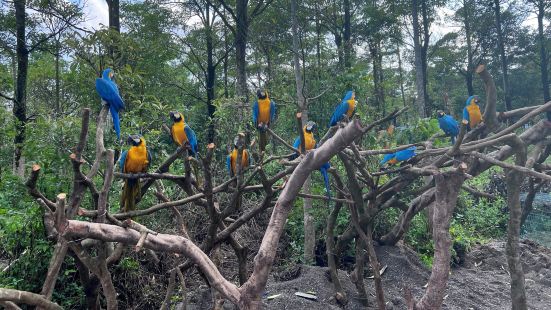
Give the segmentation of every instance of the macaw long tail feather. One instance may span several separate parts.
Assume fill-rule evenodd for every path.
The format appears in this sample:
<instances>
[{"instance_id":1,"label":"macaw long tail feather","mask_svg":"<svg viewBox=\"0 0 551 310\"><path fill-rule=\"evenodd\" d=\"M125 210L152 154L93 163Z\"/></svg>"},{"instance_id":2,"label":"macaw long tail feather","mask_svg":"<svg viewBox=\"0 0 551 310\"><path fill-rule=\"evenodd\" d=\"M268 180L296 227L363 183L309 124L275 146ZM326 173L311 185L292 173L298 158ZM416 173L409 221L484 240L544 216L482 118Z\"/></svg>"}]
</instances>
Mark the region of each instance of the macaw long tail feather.
<instances>
[{"instance_id":1,"label":"macaw long tail feather","mask_svg":"<svg viewBox=\"0 0 551 310\"><path fill-rule=\"evenodd\" d=\"M118 112L114 106L110 104L109 108L112 116L114 128L117 135L117 138L120 139L120 120Z\"/></svg>"},{"instance_id":2,"label":"macaw long tail feather","mask_svg":"<svg viewBox=\"0 0 551 310\"><path fill-rule=\"evenodd\" d=\"M191 164L193 172L193 173L195 176L196 182L198 187L201 187L201 180L199 176L199 170L197 165L196 162L192 161Z\"/></svg>"},{"instance_id":3,"label":"macaw long tail feather","mask_svg":"<svg viewBox=\"0 0 551 310\"><path fill-rule=\"evenodd\" d=\"M320 171L324 179L326 194L328 198L331 198L330 187L329 177L328 174L327 169L321 168L320 167Z\"/></svg>"},{"instance_id":4,"label":"macaw long tail feather","mask_svg":"<svg viewBox=\"0 0 551 310\"><path fill-rule=\"evenodd\" d=\"M267 131L263 130L260 130L259 133L259 147L261 152L265 151L265 148L267 144L268 139L268 135Z\"/></svg>"},{"instance_id":5,"label":"macaw long tail feather","mask_svg":"<svg viewBox=\"0 0 551 310\"><path fill-rule=\"evenodd\" d=\"M121 209L127 212L135 210L136 202L141 194L140 182L136 179L127 179L124 183L123 189L121 195Z\"/></svg>"},{"instance_id":6,"label":"macaw long tail feather","mask_svg":"<svg viewBox=\"0 0 551 310\"><path fill-rule=\"evenodd\" d=\"M455 145L456 140L456 136L451 136L451 141L452 145Z\"/></svg>"}]
</instances>

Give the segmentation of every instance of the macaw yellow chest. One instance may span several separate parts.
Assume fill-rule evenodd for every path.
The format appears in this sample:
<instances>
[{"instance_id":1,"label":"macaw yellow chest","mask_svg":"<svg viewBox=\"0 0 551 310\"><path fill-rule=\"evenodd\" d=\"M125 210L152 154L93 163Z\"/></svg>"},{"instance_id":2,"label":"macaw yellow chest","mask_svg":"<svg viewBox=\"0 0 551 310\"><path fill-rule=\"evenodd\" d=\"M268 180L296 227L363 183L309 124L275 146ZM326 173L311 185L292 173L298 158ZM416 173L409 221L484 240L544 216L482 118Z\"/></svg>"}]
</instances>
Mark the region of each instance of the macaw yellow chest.
<instances>
[{"instance_id":1,"label":"macaw yellow chest","mask_svg":"<svg viewBox=\"0 0 551 310\"><path fill-rule=\"evenodd\" d=\"M176 144L181 145L186 142L188 141L187 134L186 136L185 129L185 124L183 121L179 121L181 122L174 123L172 127L172 136L173 140Z\"/></svg>"},{"instance_id":2,"label":"macaw yellow chest","mask_svg":"<svg viewBox=\"0 0 551 310\"><path fill-rule=\"evenodd\" d=\"M482 116L481 114L480 107L476 104L469 104L471 105L467 106L467 110L469 114L469 118L470 124L468 125L472 128L476 127L482 120Z\"/></svg>"},{"instance_id":3,"label":"macaw yellow chest","mask_svg":"<svg viewBox=\"0 0 551 310\"><path fill-rule=\"evenodd\" d=\"M316 139L315 141L313 133L309 133L305 131L304 133L305 143L305 148L307 151L310 150L314 149L316 144Z\"/></svg>"},{"instance_id":4,"label":"macaw yellow chest","mask_svg":"<svg viewBox=\"0 0 551 310\"><path fill-rule=\"evenodd\" d=\"M147 158L147 151L146 147L143 143L139 146L132 146L128 151L125 163L125 171L123 172L130 173L135 173L146 172L149 162Z\"/></svg>"},{"instance_id":5,"label":"macaw yellow chest","mask_svg":"<svg viewBox=\"0 0 551 310\"><path fill-rule=\"evenodd\" d=\"M346 113L349 118L352 117L353 114L355 110L356 104L356 103L355 99L351 99L347 100L348 105L348 109Z\"/></svg>"},{"instance_id":6,"label":"macaw yellow chest","mask_svg":"<svg viewBox=\"0 0 551 310\"><path fill-rule=\"evenodd\" d=\"M271 111L270 110L270 101L269 97L264 99L259 99L258 102L258 118L257 122L260 123L269 124L270 120Z\"/></svg>"},{"instance_id":7,"label":"macaw yellow chest","mask_svg":"<svg viewBox=\"0 0 551 310\"><path fill-rule=\"evenodd\" d=\"M234 148L230 156L231 162L231 168L233 173L235 174L236 172L236 164L237 160L238 150ZM248 152L247 150L243 150L241 161L241 165L242 169L248 167L249 161L248 156Z\"/></svg>"}]
</instances>

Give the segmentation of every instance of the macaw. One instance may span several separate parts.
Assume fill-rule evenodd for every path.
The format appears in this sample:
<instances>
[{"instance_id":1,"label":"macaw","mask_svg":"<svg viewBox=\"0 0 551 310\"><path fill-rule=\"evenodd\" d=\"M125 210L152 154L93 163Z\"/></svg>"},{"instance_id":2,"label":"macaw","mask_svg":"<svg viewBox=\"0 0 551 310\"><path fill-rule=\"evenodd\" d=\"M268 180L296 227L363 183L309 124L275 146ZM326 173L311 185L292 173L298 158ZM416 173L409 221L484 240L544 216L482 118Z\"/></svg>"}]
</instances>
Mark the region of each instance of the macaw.
<instances>
[{"instance_id":1,"label":"macaw","mask_svg":"<svg viewBox=\"0 0 551 310\"><path fill-rule=\"evenodd\" d=\"M171 127L171 135L173 140L176 144L180 146L185 143L189 143L189 152L191 156L196 157L198 149L198 145L196 136L194 132L184 121L184 115L178 112L174 111L170 112L170 116L173 121L173 125Z\"/></svg>"},{"instance_id":2,"label":"macaw","mask_svg":"<svg viewBox=\"0 0 551 310\"><path fill-rule=\"evenodd\" d=\"M457 136L459 133L459 127L457 121L451 116L446 114L442 111L438 111L438 121L440 129L442 129L445 133L445 134L451 138L451 143L454 144Z\"/></svg>"},{"instance_id":3,"label":"macaw","mask_svg":"<svg viewBox=\"0 0 551 310\"><path fill-rule=\"evenodd\" d=\"M124 102L120 96L117 84L116 84L111 80L114 76L112 69L108 68L103 71L102 78L96 78L96 88L97 92L104 101L106 101L109 106L110 112L112 116L115 131L119 140L120 138L120 124L119 111L125 108Z\"/></svg>"},{"instance_id":4,"label":"macaw","mask_svg":"<svg viewBox=\"0 0 551 310\"><path fill-rule=\"evenodd\" d=\"M232 151L227 155L226 166L229 173L232 178L236 173L237 165L236 167L238 153L239 145L238 145L240 138L238 135L234 140L234 147ZM249 165L249 151L244 148L243 147L241 162L241 169L247 168Z\"/></svg>"},{"instance_id":5,"label":"macaw","mask_svg":"<svg viewBox=\"0 0 551 310\"><path fill-rule=\"evenodd\" d=\"M252 109L252 117L253 123L259 132L259 146L261 151L264 151L267 144L267 133L265 128L270 127L274 121L276 113L276 105L274 101L269 98L268 92L259 89L257 92L257 99L254 103Z\"/></svg>"},{"instance_id":6,"label":"macaw","mask_svg":"<svg viewBox=\"0 0 551 310\"><path fill-rule=\"evenodd\" d=\"M151 155L146 146L146 140L138 135L130 135L126 143L130 144L130 148L122 153L119 164L122 173L142 173L146 172L148 167L151 162ZM125 179L123 189L121 196L121 209L126 212L134 210L136 201L140 195L140 188L139 179Z\"/></svg>"},{"instance_id":7,"label":"macaw","mask_svg":"<svg viewBox=\"0 0 551 310\"><path fill-rule=\"evenodd\" d=\"M306 151L312 150L317 147L317 144L313 132L317 125L314 121L309 121L303 128L304 137L305 141L305 147ZM330 186L329 177L327 171L331 166L329 162L324 163L319 169L319 170L322 175L324 179L326 195L329 199L331 197L330 190ZM293 147L301 151L301 145L300 136L294 140ZM289 157L290 160L296 159L300 155L297 153Z\"/></svg>"},{"instance_id":8,"label":"macaw","mask_svg":"<svg viewBox=\"0 0 551 310\"><path fill-rule=\"evenodd\" d=\"M471 129L475 128L477 125L483 121L483 118L478 104L479 100L478 96L471 96L467 99L465 108L463 110L463 119L468 121L468 128Z\"/></svg>"},{"instance_id":9,"label":"macaw","mask_svg":"<svg viewBox=\"0 0 551 310\"><path fill-rule=\"evenodd\" d=\"M390 154L386 154L383 158L383 159L380 163L381 166L388 165L392 165L396 164L400 162L406 161L412 158L416 155L415 152L416 148L417 147L413 146L403 150Z\"/></svg>"},{"instance_id":10,"label":"macaw","mask_svg":"<svg viewBox=\"0 0 551 310\"><path fill-rule=\"evenodd\" d=\"M343 119L345 115L349 118L353 116L356 106L355 93L352 91L348 91L345 96L341 102L336 108L330 120L329 127L335 126L337 123Z\"/></svg>"}]
</instances>

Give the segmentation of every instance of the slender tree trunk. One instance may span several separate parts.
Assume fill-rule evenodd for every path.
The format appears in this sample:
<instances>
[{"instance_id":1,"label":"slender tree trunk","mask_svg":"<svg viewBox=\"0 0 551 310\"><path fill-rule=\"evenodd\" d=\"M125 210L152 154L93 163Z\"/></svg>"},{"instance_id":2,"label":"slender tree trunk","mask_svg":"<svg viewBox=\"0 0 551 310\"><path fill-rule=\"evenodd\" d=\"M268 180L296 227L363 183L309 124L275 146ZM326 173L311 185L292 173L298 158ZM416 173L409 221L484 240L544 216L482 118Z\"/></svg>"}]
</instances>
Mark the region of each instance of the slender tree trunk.
<instances>
[{"instance_id":1,"label":"slender tree trunk","mask_svg":"<svg viewBox=\"0 0 551 310\"><path fill-rule=\"evenodd\" d=\"M213 103L215 96L215 92L216 70L214 63L213 56L213 31L210 25L210 6L206 4L206 22L207 26L205 30L206 32L207 63L206 89L207 93L207 107L209 120L209 124L207 138L209 143L213 143L215 134L214 121L214 116L216 108Z\"/></svg>"},{"instance_id":2,"label":"slender tree trunk","mask_svg":"<svg viewBox=\"0 0 551 310\"><path fill-rule=\"evenodd\" d=\"M321 65L321 42L322 38L321 29L320 14L319 10L319 6L316 2L316 20L315 18L316 26L316 48L317 74L317 78L319 82L321 79L321 74L322 70Z\"/></svg>"},{"instance_id":3,"label":"slender tree trunk","mask_svg":"<svg viewBox=\"0 0 551 310\"><path fill-rule=\"evenodd\" d=\"M228 80L228 57L225 57L223 61L223 65L224 83L224 97L227 98L229 97ZM227 30L228 29L224 28L224 50L226 53L229 49L227 34Z\"/></svg>"},{"instance_id":4,"label":"slender tree trunk","mask_svg":"<svg viewBox=\"0 0 551 310\"><path fill-rule=\"evenodd\" d=\"M55 110L58 117L61 112L60 99L60 52L61 48L59 40L56 40L55 45L56 43L55 64Z\"/></svg>"},{"instance_id":5,"label":"slender tree trunk","mask_svg":"<svg viewBox=\"0 0 551 310\"><path fill-rule=\"evenodd\" d=\"M22 152L26 136L25 135L25 129L27 121L26 93L28 66L28 52L26 44L26 17L25 12L26 0L14 0L16 23L16 41L17 69L17 73L13 113L16 121L15 127L16 131L14 139L15 152L14 157L14 172L22 177L24 173L24 160L22 156Z\"/></svg>"},{"instance_id":6,"label":"slender tree trunk","mask_svg":"<svg viewBox=\"0 0 551 310\"><path fill-rule=\"evenodd\" d=\"M495 23L496 27L498 43L498 50L500 55L502 74L502 78L503 88L505 95L505 107L507 111L512 110L512 107L510 91L508 76L508 61L506 56L504 39L501 24L501 17L500 0L494 0Z\"/></svg>"},{"instance_id":7,"label":"slender tree trunk","mask_svg":"<svg viewBox=\"0 0 551 310\"><path fill-rule=\"evenodd\" d=\"M344 40L344 64L345 68L350 68L351 66L352 49L351 34L351 20L352 16L351 15L350 0L343 0L344 12L343 38Z\"/></svg>"},{"instance_id":8,"label":"slender tree trunk","mask_svg":"<svg viewBox=\"0 0 551 310\"><path fill-rule=\"evenodd\" d=\"M419 21L418 6L418 0L412 0L413 33L414 47L415 69L416 73L417 105L418 113L421 118L424 118L426 114L425 109L426 102L425 101L426 95L425 95L423 67L422 53L421 38Z\"/></svg>"},{"instance_id":9,"label":"slender tree trunk","mask_svg":"<svg viewBox=\"0 0 551 310\"><path fill-rule=\"evenodd\" d=\"M426 105L429 104L429 96L427 88L428 84L428 51L430 35L428 10L427 5L427 0L423 0L421 1L423 28L423 37L421 49L422 60L423 78L423 84L425 108L425 114L427 109Z\"/></svg>"},{"instance_id":10,"label":"slender tree trunk","mask_svg":"<svg viewBox=\"0 0 551 310\"><path fill-rule=\"evenodd\" d=\"M403 69L402 65L401 54L399 44L397 44L396 55L397 53L398 61L398 68L400 84L401 98L402 98L403 106L406 107L407 105L406 99L405 97L404 84Z\"/></svg>"},{"instance_id":11,"label":"slender tree trunk","mask_svg":"<svg viewBox=\"0 0 551 310\"><path fill-rule=\"evenodd\" d=\"M338 58L338 63L340 68L343 68L344 66L343 44L343 39L341 35L338 31L335 31L334 36L334 41L337 48Z\"/></svg>"},{"instance_id":12,"label":"slender tree trunk","mask_svg":"<svg viewBox=\"0 0 551 310\"><path fill-rule=\"evenodd\" d=\"M119 10L120 12L119 5L119 0L106 0L108 5L109 19L109 27L113 29L117 32L120 32L120 15Z\"/></svg>"},{"instance_id":13,"label":"slender tree trunk","mask_svg":"<svg viewBox=\"0 0 551 310\"><path fill-rule=\"evenodd\" d=\"M551 98L549 87L548 68L548 57L546 49L546 39L544 33L544 26L543 22L545 15L545 0L538 0L538 37L540 48L540 63L541 81L542 85L544 102L550 102ZM551 121L551 112L547 112L547 118Z\"/></svg>"},{"instance_id":14,"label":"slender tree trunk","mask_svg":"<svg viewBox=\"0 0 551 310\"><path fill-rule=\"evenodd\" d=\"M297 7L297 0L291 0L291 5L293 48L294 69L298 104L302 114L302 124L299 130L302 131L302 127L308 122L308 109L303 90L304 83L300 64L299 47L300 47L298 30ZM315 232L314 221L312 213L312 200L305 197L303 206L304 214L304 263L309 264L313 263L314 259L315 239ZM303 186L303 191L308 194L310 193L310 186L311 180L309 176Z\"/></svg>"},{"instance_id":15,"label":"slender tree trunk","mask_svg":"<svg viewBox=\"0 0 551 310\"><path fill-rule=\"evenodd\" d=\"M248 96L246 70L246 50L247 44L249 23L247 13L248 5L247 7L248 0L236 0L236 28L235 39L236 61L236 69L237 73L236 80L236 92L238 96L244 98L246 103L248 101ZM239 114L242 115L243 111Z\"/></svg>"},{"instance_id":16,"label":"slender tree trunk","mask_svg":"<svg viewBox=\"0 0 551 310\"><path fill-rule=\"evenodd\" d=\"M472 40L471 15L471 11L473 4L471 0L463 0L463 17L465 32L466 41L467 49L467 68L465 76L468 96L474 95L473 78L474 64L472 46Z\"/></svg>"},{"instance_id":17,"label":"slender tree trunk","mask_svg":"<svg viewBox=\"0 0 551 310\"><path fill-rule=\"evenodd\" d=\"M380 41L376 38L369 41L369 49L373 64L373 73L375 96L376 106L380 109L382 109L382 114L385 115L385 94L383 80L382 56L381 49Z\"/></svg>"}]
</instances>

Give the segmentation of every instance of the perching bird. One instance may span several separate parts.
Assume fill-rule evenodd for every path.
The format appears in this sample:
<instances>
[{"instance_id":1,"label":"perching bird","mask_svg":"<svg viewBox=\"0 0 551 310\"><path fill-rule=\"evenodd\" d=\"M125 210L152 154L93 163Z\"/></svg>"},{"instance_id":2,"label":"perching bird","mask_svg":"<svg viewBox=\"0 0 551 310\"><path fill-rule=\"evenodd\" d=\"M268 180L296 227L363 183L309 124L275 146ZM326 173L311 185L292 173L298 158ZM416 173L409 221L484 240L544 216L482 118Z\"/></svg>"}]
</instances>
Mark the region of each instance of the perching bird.
<instances>
[{"instance_id":1,"label":"perching bird","mask_svg":"<svg viewBox=\"0 0 551 310\"><path fill-rule=\"evenodd\" d=\"M386 154L383 158L383 159L380 163L381 166L388 165L392 165L396 164L400 162L403 162L408 160L416 155L415 152L416 148L417 147L413 146L403 150L390 154Z\"/></svg>"},{"instance_id":2,"label":"perching bird","mask_svg":"<svg viewBox=\"0 0 551 310\"><path fill-rule=\"evenodd\" d=\"M463 119L468 121L468 128L471 129L475 128L478 124L482 122L483 120L479 105L478 104L479 100L478 96L471 96L467 99L465 108L463 110Z\"/></svg>"},{"instance_id":3,"label":"perching bird","mask_svg":"<svg viewBox=\"0 0 551 310\"><path fill-rule=\"evenodd\" d=\"M257 99L254 103L252 109L253 109L252 114L253 123L259 132L259 147L261 151L264 151L267 144L268 132L267 134L266 128L271 127L275 117L276 113L276 105L274 101L270 99L267 92L259 89L257 92Z\"/></svg>"},{"instance_id":4,"label":"perching bird","mask_svg":"<svg viewBox=\"0 0 551 310\"><path fill-rule=\"evenodd\" d=\"M126 173L145 173L151 161L151 155L146 146L146 140L138 135L129 135L127 142L131 145L128 150L123 152L120 159L120 163L119 163L121 172ZM134 210L136 202L140 195L140 186L139 179L125 179L123 189L121 196L121 209L126 212Z\"/></svg>"},{"instance_id":5,"label":"perching bird","mask_svg":"<svg viewBox=\"0 0 551 310\"><path fill-rule=\"evenodd\" d=\"M459 127L457 121L451 116L446 114L442 111L439 110L437 113L438 121L440 129L442 129L445 133L445 134L451 138L451 143L454 144L457 136L459 133Z\"/></svg>"},{"instance_id":6,"label":"perching bird","mask_svg":"<svg viewBox=\"0 0 551 310\"><path fill-rule=\"evenodd\" d=\"M317 147L317 144L313 132L317 125L314 121L309 121L303 128L304 137L305 141L305 150L308 151L313 149ZM326 194L329 199L331 197L330 190L330 185L329 178L327 170L331 167L329 161L323 165L319 169L324 179ZM293 147L301 151L301 141L299 135L294 142ZM290 160L296 159L300 154L296 153L289 157Z\"/></svg>"},{"instance_id":7,"label":"perching bird","mask_svg":"<svg viewBox=\"0 0 551 310\"><path fill-rule=\"evenodd\" d=\"M171 135L173 140L176 144L180 146L183 144L188 143L189 145L189 154L194 157L196 157L198 146L197 140L196 136L194 132L184 121L184 115L178 112L174 111L170 112L170 116L173 121L173 125L171 127Z\"/></svg>"},{"instance_id":8,"label":"perching bird","mask_svg":"<svg viewBox=\"0 0 551 310\"><path fill-rule=\"evenodd\" d=\"M103 71L102 78L96 78L96 88L97 92L103 100L107 102L112 116L114 127L118 139L120 139L120 126L119 111L125 108L123 100L120 96L119 91L117 86L112 80L114 75L113 71L109 67Z\"/></svg>"},{"instance_id":9,"label":"perching bird","mask_svg":"<svg viewBox=\"0 0 551 310\"><path fill-rule=\"evenodd\" d=\"M353 116L356 106L355 93L352 91L348 91L340 104L336 108L329 123L329 127L335 126L337 123L343 119L345 115L349 118Z\"/></svg>"},{"instance_id":10,"label":"perching bird","mask_svg":"<svg viewBox=\"0 0 551 310\"><path fill-rule=\"evenodd\" d=\"M226 166L229 173L232 178L236 173L237 165L237 160L239 147L239 143L240 137L236 136L234 140L234 147L232 151L227 155ZM242 151L241 164L241 169L246 169L249 165L249 152L244 147Z\"/></svg>"}]
</instances>

